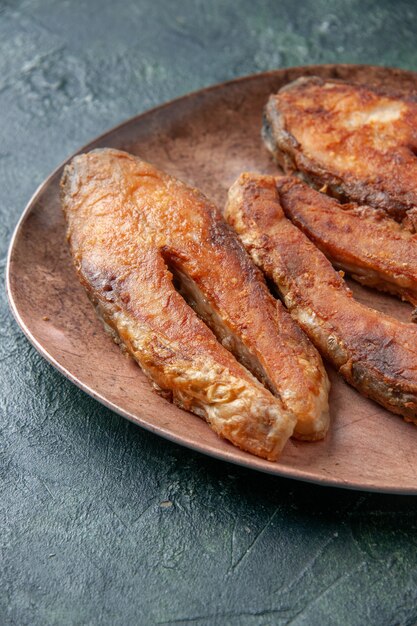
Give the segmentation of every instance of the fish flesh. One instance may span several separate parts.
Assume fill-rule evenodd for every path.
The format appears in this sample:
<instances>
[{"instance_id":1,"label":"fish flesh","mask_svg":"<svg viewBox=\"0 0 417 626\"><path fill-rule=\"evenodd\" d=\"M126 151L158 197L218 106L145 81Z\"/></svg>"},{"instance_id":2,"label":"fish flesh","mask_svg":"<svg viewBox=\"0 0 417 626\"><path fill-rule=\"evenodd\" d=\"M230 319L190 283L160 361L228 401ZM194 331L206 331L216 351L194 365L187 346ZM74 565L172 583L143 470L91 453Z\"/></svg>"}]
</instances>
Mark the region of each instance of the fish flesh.
<instances>
[{"instance_id":1,"label":"fish flesh","mask_svg":"<svg viewBox=\"0 0 417 626\"><path fill-rule=\"evenodd\" d=\"M178 406L205 418L216 433L242 449L274 461L291 435L307 439L323 438L328 428L328 380L319 354L280 303L271 296L262 276L219 211L203 194L136 157L114 149L101 149L77 156L66 166L62 180L62 204L68 227L67 236L78 276L111 335L137 362L159 391Z\"/></svg>"},{"instance_id":2,"label":"fish flesh","mask_svg":"<svg viewBox=\"0 0 417 626\"><path fill-rule=\"evenodd\" d=\"M357 302L341 277L321 251L286 217L281 205L275 177L243 173L230 189L225 215L256 264L274 284L291 314L325 358L329 360L345 379L364 395L374 400L392 412L402 415L406 421L417 423L417 329L415 324L401 322Z\"/></svg>"},{"instance_id":3,"label":"fish flesh","mask_svg":"<svg viewBox=\"0 0 417 626\"><path fill-rule=\"evenodd\" d=\"M300 78L286 85L276 94L270 96L264 111L263 137L267 147L286 173L297 173L318 189L323 188L330 194L342 199L381 209L414 232L417 227L417 93L404 94L373 86L313 77Z\"/></svg>"},{"instance_id":4,"label":"fish flesh","mask_svg":"<svg viewBox=\"0 0 417 626\"><path fill-rule=\"evenodd\" d=\"M276 177L276 184L282 209L287 217L308 236L311 241L321 250L336 268L344 271L361 284L396 295L417 307L417 235L411 233L381 211L353 203L341 204L335 199L313 189L294 176ZM416 310L412 317L415 322Z\"/></svg>"}]
</instances>

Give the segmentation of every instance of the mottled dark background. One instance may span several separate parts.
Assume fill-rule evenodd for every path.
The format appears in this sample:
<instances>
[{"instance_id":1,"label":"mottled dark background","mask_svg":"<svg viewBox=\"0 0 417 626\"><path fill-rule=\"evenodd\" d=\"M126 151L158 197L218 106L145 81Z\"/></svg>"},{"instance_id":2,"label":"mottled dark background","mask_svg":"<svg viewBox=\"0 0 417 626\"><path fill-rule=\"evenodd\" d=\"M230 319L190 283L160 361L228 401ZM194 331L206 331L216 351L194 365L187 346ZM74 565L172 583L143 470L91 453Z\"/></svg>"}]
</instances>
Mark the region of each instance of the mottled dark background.
<instances>
[{"instance_id":1,"label":"mottled dark background","mask_svg":"<svg viewBox=\"0 0 417 626\"><path fill-rule=\"evenodd\" d=\"M3 289L0 298L0 571L0 624L26 625L80 624L307 625L412 625L417 623L417 502L414 498L366 494L327 489L257 474L205 458L160 439L126 422L82 393L47 364L26 341L10 315ZM0 261L2 274L11 233L30 195L51 169L88 140L128 117L188 91L240 75L290 65L326 62L371 63L417 69L417 3L359 0L258 1L80 0L0 0Z\"/></svg>"}]
</instances>

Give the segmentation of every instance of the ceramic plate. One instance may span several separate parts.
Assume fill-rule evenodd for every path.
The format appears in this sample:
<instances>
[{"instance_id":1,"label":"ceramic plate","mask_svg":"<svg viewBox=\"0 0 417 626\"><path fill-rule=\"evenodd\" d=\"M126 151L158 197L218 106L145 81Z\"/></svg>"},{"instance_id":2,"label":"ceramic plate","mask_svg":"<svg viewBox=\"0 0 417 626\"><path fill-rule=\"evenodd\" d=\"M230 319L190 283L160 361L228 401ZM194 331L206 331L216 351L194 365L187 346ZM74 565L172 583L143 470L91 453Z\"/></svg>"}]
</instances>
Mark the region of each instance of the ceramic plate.
<instances>
[{"instance_id":1,"label":"ceramic plate","mask_svg":"<svg viewBox=\"0 0 417 626\"><path fill-rule=\"evenodd\" d=\"M252 456L219 439L201 419L175 407L154 393L138 366L122 354L105 333L75 275L65 240L65 227L59 201L59 181L62 171L62 165L42 184L29 203L16 229L10 248L7 272L8 295L13 312L24 333L40 353L61 372L86 392L113 410L137 424L172 441L217 458L268 473L329 485L368 490L417 494L417 428L362 397L328 367L332 386L330 400L332 423L330 432L323 442L313 443L289 442L279 462L273 463ZM188 183L198 187L222 207L230 185L243 170L271 173L277 171L260 139L262 110L269 94L299 76L316 74L325 77L337 77L392 86L398 89L417 89L417 75L399 70L361 66L339 66L293 68L249 76L188 95L131 119L88 144L82 151L104 146L118 148L138 155ZM351 284L354 294L360 301L403 320L409 320L411 307L395 299Z\"/></svg>"}]
</instances>

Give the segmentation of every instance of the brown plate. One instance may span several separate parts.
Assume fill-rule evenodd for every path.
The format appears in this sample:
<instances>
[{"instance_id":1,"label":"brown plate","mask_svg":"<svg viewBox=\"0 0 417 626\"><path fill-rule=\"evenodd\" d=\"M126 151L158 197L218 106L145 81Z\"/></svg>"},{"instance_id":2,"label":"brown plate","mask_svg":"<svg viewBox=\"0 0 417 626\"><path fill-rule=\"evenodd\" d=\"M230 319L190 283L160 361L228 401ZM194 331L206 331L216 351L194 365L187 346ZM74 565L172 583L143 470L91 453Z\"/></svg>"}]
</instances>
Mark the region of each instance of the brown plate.
<instances>
[{"instance_id":1,"label":"brown plate","mask_svg":"<svg viewBox=\"0 0 417 626\"><path fill-rule=\"evenodd\" d=\"M241 451L217 437L204 421L175 407L155 394L137 365L123 355L105 333L75 275L65 240L65 228L59 202L60 167L42 184L29 203L16 229L10 248L7 271L7 288L12 311L25 334L38 351L63 374L89 394L124 417L170 440L220 459L269 473L323 484L360 489L404 493L417 493L417 428L362 397L329 368L332 387L330 399L332 427L325 441L312 444L290 441L278 463L267 462ZM209 88L178 99L128 121L88 144L82 151L104 146L122 149L138 155L170 173L201 189L223 207L227 189L241 171L248 170L270 173L276 171L260 139L262 108L269 94L300 75L314 74L394 86L398 89L417 89L417 74L400 70L361 66L330 65L292 68L247 77ZM407 321L412 307L392 298L352 285L355 294L362 302Z\"/></svg>"}]
</instances>

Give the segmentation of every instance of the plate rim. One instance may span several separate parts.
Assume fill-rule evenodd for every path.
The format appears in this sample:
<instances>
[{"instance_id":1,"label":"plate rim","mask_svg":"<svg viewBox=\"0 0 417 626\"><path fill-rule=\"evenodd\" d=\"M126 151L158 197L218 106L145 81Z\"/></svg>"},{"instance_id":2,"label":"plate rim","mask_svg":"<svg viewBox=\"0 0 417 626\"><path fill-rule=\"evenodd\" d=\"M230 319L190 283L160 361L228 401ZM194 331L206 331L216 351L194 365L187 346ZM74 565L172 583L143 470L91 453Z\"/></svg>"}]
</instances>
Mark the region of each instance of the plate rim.
<instances>
[{"instance_id":1,"label":"plate rim","mask_svg":"<svg viewBox=\"0 0 417 626\"><path fill-rule=\"evenodd\" d=\"M417 495L417 483L414 488L385 485L377 485L370 482L348 481L338 478L312 476L308 471L289 466L281 466L275 462L271 462L266 466L256 466L257 457L248 453L247 457L236 459L225 450L212 448L208 450L204 444L191 442L176 434L147 422L139 421L122 408L113 403L74 375L54 358L32 332L22 318L15 300L11 283L13 272L13 253L23 227L38 199L49 186L51 181L65 166L75 156L89 149L91 145L102 141L108 136L137 121L199 95L207 94L218 89L262 78L273 77L292 70L305 70L341 68L369 69L377 71L397 72L400 74L417 76L417 72L397 67L363 64L327 63L286 67L249 74L206 86L186 93L134 115L119 123L87 142L60 163L38 186L28 201L14 229L7 252L5 274L5 288L9 307L15 320L26 338L42 357L68 380L104 406L137 426L180 446L218 460L280 478L297 480L319 486L358 491L405 496Z\"/></svg>"}]
</instances>

